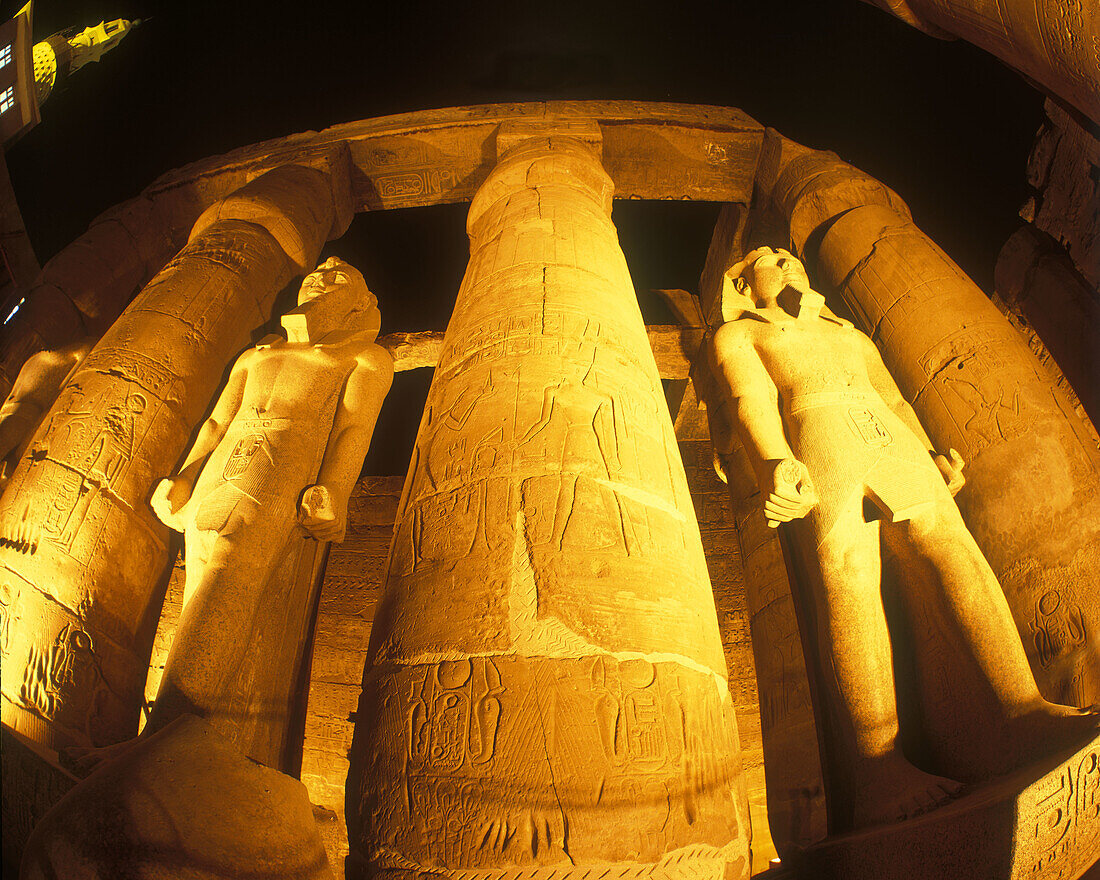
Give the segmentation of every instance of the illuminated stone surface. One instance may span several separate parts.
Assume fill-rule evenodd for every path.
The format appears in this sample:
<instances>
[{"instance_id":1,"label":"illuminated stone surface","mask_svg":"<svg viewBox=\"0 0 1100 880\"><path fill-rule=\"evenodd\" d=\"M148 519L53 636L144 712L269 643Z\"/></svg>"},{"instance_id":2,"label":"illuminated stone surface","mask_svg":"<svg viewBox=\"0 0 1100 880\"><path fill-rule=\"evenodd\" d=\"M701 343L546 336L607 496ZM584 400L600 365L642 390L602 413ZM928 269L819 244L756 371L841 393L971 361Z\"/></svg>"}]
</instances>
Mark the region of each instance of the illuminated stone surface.
<instances>
[{"instance_id":1,"label":"illuminated stone surface","mask_svg":"<svg viewBox=\"0 0 1100 880\"><path fill-rule=\"evenodd\" d=\"M333 257L304 279L296 308L281 318L287 335L268 337L236 360L228 380L178 474L159 483L151 498L154 511L169 526L185 533L186 569L183 609L147 729L154 732L184 713L198 715L248 757L274 767L282 766L288 739L288 724L319 580L314 564L318 543L344 540L348 500L368 448L377 415L393 376L390 356L375 343L380 319L376 302L357 270Z\"/></svg>"},{"instance_id":2,"label":"illuminated stone surface","mask_svg":"<svg viewBox=\"0 0 1100 880\"><path fill-rule=\"evenodd\" d=\"M705 371L696 371L705 388L708 439L716 465L730 497L743 576L742 590L749 619L756 686L759 695L758 720L763 756L767 806L766 821L775 849L783 856L826 837L827 817L818 740L805 661L786 563L776 530L767 527L762 498L750 463L713 382ZM700 297L720 324L722 292L728 285L726 274L744 255L741 224L742 212L729 204L720 211L700 280ZM753 746L752 728L739 727L743 752ZM765 823L753 817L754 853Z\"/></svg>"},{"instance_id":3,"label":"illuminated stone surface","mask_svg":"<svg viewBox=\"0 0 1100 880\"><path fill-rule=\"evenodd\" d=\"M956 447L968 463L967 485L957 498L966 523L1000 581L1043 695L1055 701L1084 707L1100 701L1100 595L1093 587L1100 574L1100 451L1064 396L1060 395L1019 334L988 299L943 252L909 221L886 208L869 206L852 210L836 221L822 240L819 260L824 278L835 286L883 353L883 357L939 448Z\"/></svg>"},{"instance_id":4,"label":"illuminated stone surface","mask_svg":"<svg viewBox=\"0 0 1100 880\"><path fill-rule=\"evenodd\" d=\"M913 224L896 193L829 153L812 151L770 133L760 178L777 210L791 223L791 238L801 250L815 233L816 263L824 285L840 294L860 329L871 336L893 376L939 449L956 448L967 462L967 485L957 498L963 517L1005 592L1040 689L1047 699L1084 706L1100 701L1100 601L1090 586L1100 577L1100 455L1094 437L1012 325L969 278Z\"/></svg>"},{"instance_id":5,"label":"illuminated stone surface","mask_svg":"<svg viewBox=\"0 0 1100 880\"><path fill-rule=\"evenodd\" d=\"M793 573L803 595L802 619L812 656L819 725L823 733L830 831L846 831L909 818L946 801L960 786L915 768L902 753L895 688L895 668L904 670L899 692L919 702L922 718L921 743L925 763L958 780L986 780L1019 769L1042 755L1080 743L1096 729L1100 717L1041 700L998 582L966 528L951 497L961 486L958 454L937 455L868 338L824 309L824 299L809 287L802 264L786 252L763 247L731 269L725 323L713 337L712 363L716 379L760 487L768 525L793 523L785 534ZM884 589L882 552L893 563ZM897 656L891 645L909 644L912 656ZM883 605L893 606L889 630Z\"/></svg>"},{"instance_id":6,"label":"illuminated stone surface","mask_svg":"<svg viewBox=\"0 0 1100 880\"><path fill-rule=\"evenodd\" d=\"M1002 779L974 788L962 797L934 811L903 822L832 838L790 859L795 876L810 878L905 880L912 878L1002 878L1006 880L1069 880L1096 875L1088 870L1100 859L1100 737L1068 755L1057 756Z\"/></svg>"},{"instance_id":7,"label":"illuminated stone surface","mask_svg":"<svg viewBox=\"0 0 1100 880\"><path fill-rule=\"evenodd\" d=\"M385 593L372 636L349 784L349 832L358 869L402 874L425 870L463 877L580 875L595 868L616 876L744 876L748 870L746 809L740 789L737 740L718 629L699 536L656 369L622 254L609 219L612 184L587 144L570 138L522 141L522 132L475 197L470 212L471 258L428 399L397 521Z\"/></svg>"},{"instance_id":8,"label":"illuminated stone surface","mask_svg":"<svg viewBox=\"0 0 1100 880\"><path fill-rule=\"evenodd\" d=\"M197 226L191 243L136 298L70 378L14 474L0 502L0 586L6 598L7 636L3 645L3 721L36 741L51 745L104 745L134 736L160 600L158 585L171 563L166 531L146 504L155 481L175 466L194 426L200 422L231 358L246 344L250 330L264 323L276 294L291 277L295 267L264 223L280 231L291 217L309 225L299 233L316 253L333 226L332 192L324 175L311 169L286 166L252 182L238 199L266 205L266 214L252 213L252 222L224 219Z\"/></svg>"},{"instance_id":9,"label":"illuminated stone surface","mask_svg":"<svg viewBox=\"0 0 1100 880\"><path fill-rule=\"evenodd\" d=\"M185 715L153 736L144 737L120 757L108 762L60 800L37 826L25 850L19 876L25 880L80 877L95 880L136 877L158 880L233 878L245 877L266 880L329 880L333 877L315 823L306 791L300 782L247 759L204 721Z\"/></svg>"}]
</instances>

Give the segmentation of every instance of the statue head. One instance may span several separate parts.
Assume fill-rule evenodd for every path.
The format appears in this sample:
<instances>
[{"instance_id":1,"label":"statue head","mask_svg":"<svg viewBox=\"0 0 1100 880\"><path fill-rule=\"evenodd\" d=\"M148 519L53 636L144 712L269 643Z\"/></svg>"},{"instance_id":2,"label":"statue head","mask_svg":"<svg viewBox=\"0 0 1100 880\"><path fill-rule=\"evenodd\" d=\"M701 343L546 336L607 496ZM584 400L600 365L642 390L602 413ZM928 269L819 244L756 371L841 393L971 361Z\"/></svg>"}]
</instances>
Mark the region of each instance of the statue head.
<instances>
[{"instance_id":1,"label":"statue head","mask_svg":"<svg viewBox=\"0 0 1100 880\"><path fill-rule=\"evenodd\" d=\"M283 315L282 324L291 342L318 342L327 334L337 330L370 334L372 339L377 336L380 326L380 314L375 297L369 290L361 273L349 264L337 257L331 257L303 279L298 296L298 306Z\"/></svg>"},{"instance_id":2,"label":"statue head","mask_svg":"<svg viewBox=\"0 0 1100 880\"><path fill-rule=\"evenodd\" d=\"M803 263L787 250L761 247L752 251L727 271L724 281L722 299L723 318L731 320L743 311L766 309L778 306L795 317L816 317L824 305L824 297L812 290Z\"/></svg>"}]
</instances>

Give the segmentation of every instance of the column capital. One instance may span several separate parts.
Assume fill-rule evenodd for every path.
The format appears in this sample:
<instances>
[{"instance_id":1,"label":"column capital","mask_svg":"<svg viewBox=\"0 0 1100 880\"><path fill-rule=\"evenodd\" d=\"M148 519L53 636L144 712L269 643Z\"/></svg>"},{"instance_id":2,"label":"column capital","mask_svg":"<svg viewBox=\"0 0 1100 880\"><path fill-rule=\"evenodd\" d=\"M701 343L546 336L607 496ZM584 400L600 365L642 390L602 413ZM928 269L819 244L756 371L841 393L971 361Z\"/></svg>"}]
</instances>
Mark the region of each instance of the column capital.
<instances>
[{"instance_id":1,"label":"column capital","mask_svg":"<svg viewBox=\"0 0 1100 880\"><path fill-rule=\"evenodd\" d=\"M215 223L225 220L241 220L261 226L271 234L301 274L309 272L315 265L323 243L335 232L342 231L346 206L338 204L342 189L334 175L309 167L291 164L280 166L264 173L206 209L194 224L189 239L191 243Z\"/></svg>"}]
</instances>

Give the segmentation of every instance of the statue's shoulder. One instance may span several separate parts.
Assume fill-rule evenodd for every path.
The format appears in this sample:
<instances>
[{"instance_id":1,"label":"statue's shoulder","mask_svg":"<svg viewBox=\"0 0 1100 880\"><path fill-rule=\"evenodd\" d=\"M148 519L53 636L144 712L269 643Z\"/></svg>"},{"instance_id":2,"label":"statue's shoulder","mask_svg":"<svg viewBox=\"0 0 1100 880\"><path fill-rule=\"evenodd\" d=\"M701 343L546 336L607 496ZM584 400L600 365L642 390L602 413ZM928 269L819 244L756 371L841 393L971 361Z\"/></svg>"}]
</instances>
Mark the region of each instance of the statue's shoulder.
<instances>
[{"instance_id":1,"label":"statue's shoulder","mask_svg":"<svg viewBox=\"0 0 1100 880\"><path fill-rule=\"evenodd\" d=\"M272 348L285 343L286 339L280 334L268 334L260 339L255 345L248 349L242 354L242 358L250 355L255 352Z\"/></svg>"},{"instance_id":2,"label":"statue's shoulder","mask_svg":"<svg viewBox=\"0 0 1100 880\"><path fill-rule=\"evenodd\" d=\"M373 340L364 345L357 351L356 360L360 367L368 370L393 372L393 359L390 352Z\"/></svg>"},{"instance_id":3,"label":"statue's shoulder","mask_svg":"<svg viewBox=\"0 0 1100 880\"><path fill-rule=\"evenodd\" d=\"M760 335L773 329L772 324L755 312L746 310L726 321L715 332L713 338L713 345L719 350L727 348L751 345Z\"/></svg>"}]
</instances>

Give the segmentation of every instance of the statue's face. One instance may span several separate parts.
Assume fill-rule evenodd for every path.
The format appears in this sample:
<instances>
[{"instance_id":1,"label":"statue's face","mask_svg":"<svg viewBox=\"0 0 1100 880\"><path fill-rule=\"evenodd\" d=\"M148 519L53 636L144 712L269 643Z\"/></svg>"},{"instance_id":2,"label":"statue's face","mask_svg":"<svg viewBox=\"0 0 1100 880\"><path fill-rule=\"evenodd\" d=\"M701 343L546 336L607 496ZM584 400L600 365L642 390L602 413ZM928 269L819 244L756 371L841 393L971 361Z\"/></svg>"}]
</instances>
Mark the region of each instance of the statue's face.
<instances>
[{"instance_id":1,"label":"statue's face","mask_svg":"<svg viewBox=\"0 0 1100 880\"><path fill-rule=\"evenodd\" d=\"M282 324L298 341L317 340L326 333L341 329L358 332L370 330L377 334L381 322L376 300L358 270L338 258L332 257L303 279L298 296L298 307L284 315Z\"/></svg>"},{"instance_id":2,"label":"statue's face","mask_svg":"<svg viewBox=\"0 0 1100 880\"><path fill-rule=\"evenodd\" d=\"M778 295L787 287L794 287L803 290L810 290L809 281L802 262L784 249L759 248L746 256L747 265L742 269L738 280L744 284L736 284L740 292L751 297L757 307L768 307L776 304Z\"/></svg>"}]
</instances>

